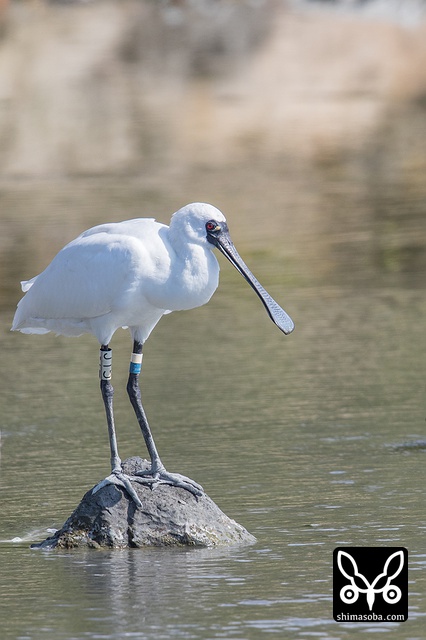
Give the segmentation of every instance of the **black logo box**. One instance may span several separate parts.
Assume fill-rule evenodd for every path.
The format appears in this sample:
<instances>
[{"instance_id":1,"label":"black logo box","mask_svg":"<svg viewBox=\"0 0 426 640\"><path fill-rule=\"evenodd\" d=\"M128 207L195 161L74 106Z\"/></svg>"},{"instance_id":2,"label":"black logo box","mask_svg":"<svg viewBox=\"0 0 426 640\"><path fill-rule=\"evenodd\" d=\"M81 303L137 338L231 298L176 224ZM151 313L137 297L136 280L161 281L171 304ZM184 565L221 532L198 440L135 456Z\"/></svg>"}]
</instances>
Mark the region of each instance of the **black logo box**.
<instances>
[{"instance_id":1,"label":"black logo box","mask_svg":"<svg viewBox=\"0 0 426 640\"><path fill-rule=\"evenodd\" d=\"M334 550L333 557L333 618L339 622L401 622L408 619L408 550L403 547L339 547Z\"/></svg>"}]
</instances>

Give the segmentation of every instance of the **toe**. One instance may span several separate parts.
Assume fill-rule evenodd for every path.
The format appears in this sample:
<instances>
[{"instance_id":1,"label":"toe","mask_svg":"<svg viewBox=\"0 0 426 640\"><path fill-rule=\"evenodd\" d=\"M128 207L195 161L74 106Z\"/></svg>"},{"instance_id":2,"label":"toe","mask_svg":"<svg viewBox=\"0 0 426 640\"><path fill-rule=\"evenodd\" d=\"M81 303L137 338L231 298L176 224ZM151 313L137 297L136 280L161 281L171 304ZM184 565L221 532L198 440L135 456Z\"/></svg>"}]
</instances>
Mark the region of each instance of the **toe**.
<instances>
[{"instance_id":1,"label":"toe","mask_svg":"<svg viewBox=\"0 0 426 640\"><path fill-rule=\"evenodd\" d=\"M120 487L125 490L138 507L142 507L142 504L139 498L130 481L130 478L121 472L113 471L111 474L95 486L92 490L92 494L97 493L102 487L109 485L114 485Z\"/></svg>"}]
</instances>

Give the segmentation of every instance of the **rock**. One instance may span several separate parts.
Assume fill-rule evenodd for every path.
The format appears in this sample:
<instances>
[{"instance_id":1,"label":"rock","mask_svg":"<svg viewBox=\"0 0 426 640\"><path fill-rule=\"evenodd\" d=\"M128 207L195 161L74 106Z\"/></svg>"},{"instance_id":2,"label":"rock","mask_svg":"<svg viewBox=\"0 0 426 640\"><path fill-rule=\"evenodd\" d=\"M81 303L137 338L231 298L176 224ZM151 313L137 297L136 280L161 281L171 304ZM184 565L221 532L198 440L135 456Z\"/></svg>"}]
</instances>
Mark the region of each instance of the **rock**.
<instances>
[{"instance_id":1,"label":"rock","mask_svg":"<svg viewBox=\"0 0 426 640\"><path fill-rule=\"evenodd\" d=\"M78 506L59 531L39 544L31 545L35 548L49 549L56 548L112 548L119 549L152 546L187 546L210 547L220 545L251 544L255 542L255 538L243 527L226 516L206 493L198 498L184 489L164 484L159 485L153 490L148 486L135 483L133 485L144 507L138 509L125 491L114 485L107 485L93 495L91 490L86 493ZM138 469L146 469L149 463L136 456L124 461L123 468L130 475Z\"/></svg>"}]
</instances>

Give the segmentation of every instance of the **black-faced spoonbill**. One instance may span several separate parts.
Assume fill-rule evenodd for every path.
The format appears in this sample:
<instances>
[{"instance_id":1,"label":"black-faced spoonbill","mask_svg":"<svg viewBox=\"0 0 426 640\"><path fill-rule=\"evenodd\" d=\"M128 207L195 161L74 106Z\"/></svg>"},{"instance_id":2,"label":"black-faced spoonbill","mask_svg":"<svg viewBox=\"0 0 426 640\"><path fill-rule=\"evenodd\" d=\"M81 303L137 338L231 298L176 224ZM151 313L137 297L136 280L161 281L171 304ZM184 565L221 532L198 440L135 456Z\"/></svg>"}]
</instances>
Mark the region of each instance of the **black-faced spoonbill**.
<instances>
[{"instance_id":1,"label":"black-faced spoonbill","mask_svg":"<svg viewBox=\"0 0 426 640\"><path fill-rule=\"evenodd\" d=\"M210 204L193 203L182 208L173 215L169 227L147 218L100 225L86 231L63 248L41 274L21 284L25 295L18 304L12 328L25 333L45 333L52 331L65 336L78 336L84 333L92 333L100 343L100 385L107 418L111 456L111 474L94 488L94 492L109 482L125 488L137 505L142 506L130 480L151 484L165 483L184 488L196 495L202 494L202 487L184 476L167 472L157 451L142 405L139 384L143 345L162 316L173 311L195 308L208 302L218 285L219 266L212 248L217 247L244 277L259 296L273 322L287 335L295 329L292 320L259 283L242 260L231 241L224 215ZM151 459L151 469L130 478L123 473L117 445L113 412L113 388L111 382L112 353L109 344L115 331L121 327L129 328L133 342L127 390Z\"/></svg>"}]
</instances>

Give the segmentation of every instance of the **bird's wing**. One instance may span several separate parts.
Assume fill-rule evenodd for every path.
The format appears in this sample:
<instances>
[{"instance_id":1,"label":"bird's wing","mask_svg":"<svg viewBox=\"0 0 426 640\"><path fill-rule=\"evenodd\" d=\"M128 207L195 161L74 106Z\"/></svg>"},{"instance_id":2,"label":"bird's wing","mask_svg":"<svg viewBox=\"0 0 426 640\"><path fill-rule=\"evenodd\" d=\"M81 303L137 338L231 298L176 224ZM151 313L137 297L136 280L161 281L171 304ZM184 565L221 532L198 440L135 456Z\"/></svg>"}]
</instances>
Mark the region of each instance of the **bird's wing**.
<instances>
[{"instance_id":1,"label":"bird's wing","mask_svg":"<svg viewBox=\"0 0 426 640\"><path fill-rule=\"evenodd\" d=\"M81 236L60 251L45 270L38 276L24 285L27 289L27 293L19 304L18 309L20 317L16 319L18 325L25 318L59 319L63 318L86 319L103 315L110 312L132 285L132 265L134 261L135 239L124 236L114 236L110 234L101 233L87 237Z\"/></svg>"}]
</instances>

